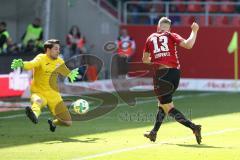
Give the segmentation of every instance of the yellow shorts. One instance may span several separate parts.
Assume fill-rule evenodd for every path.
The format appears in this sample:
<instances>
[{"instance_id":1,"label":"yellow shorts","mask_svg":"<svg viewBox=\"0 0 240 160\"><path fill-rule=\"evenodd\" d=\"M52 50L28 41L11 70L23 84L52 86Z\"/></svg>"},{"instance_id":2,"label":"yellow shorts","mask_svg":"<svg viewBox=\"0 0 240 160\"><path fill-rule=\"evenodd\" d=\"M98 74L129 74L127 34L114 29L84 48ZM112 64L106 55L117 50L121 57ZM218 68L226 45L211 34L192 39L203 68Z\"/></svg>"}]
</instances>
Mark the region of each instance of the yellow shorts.
<instances>
[{"instance_id":1,"label":"yellow shorts","mask_svg":"<svg viewBox=\"0 0 240 160\"><path fill-rule=\"evenodd\" d=\"M44 94L44 95L40 93L32 93L31 98L31 102L33 103L37 103L40 107L40 109L44 108L45 106L49 106L48 107L50 111L54 116L67 111L68 113L68 110L62 99L61 95L59 94L48 92L48 94Z\"/></svg>"}]
</instances>

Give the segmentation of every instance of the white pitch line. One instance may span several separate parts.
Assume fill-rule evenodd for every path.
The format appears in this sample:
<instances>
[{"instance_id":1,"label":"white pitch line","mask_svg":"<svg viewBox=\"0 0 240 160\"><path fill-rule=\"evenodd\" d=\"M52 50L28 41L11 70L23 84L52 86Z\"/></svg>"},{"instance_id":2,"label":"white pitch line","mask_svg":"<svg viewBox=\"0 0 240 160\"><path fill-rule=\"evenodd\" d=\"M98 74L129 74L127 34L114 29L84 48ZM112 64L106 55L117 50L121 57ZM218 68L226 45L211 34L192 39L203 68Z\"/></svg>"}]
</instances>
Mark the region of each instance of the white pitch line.
<instances>
[{"instance_id":1,"label":"white pitch line","mask_svg":"<svg viewBox=\"0 0 240 160\"><path fill-rule=\"evenodd\" d=\"M168 143L172 143L178 141L176 142L183 141L192 139L196 139L195 138L194 136L190 136L186 137L183 137L175 139L175 138L168 140L157 143L152 144L138 145L140 146L131 147L115 150L110 151L96 154L82 157L72 159L75 160L87 160L106 156L120 153L124 152L135 151L135 150L147 148L160 146L160 145ZM222 130L221 130L210 132L208 132L201 135L205 137L207 136L211 136L216 135L223 134L227 132L231 132L238 131L240 130L240 128L230 128Z\"/></svg>"},{"instance_id":2,"label":"white pitch line","mask_svg":"<svg viewBox=\"0 0 240 160\"><path fill-rule=\"evenodd\" d=\"M0 117L0 119L9 119L13 118L22 117L25 115L23 114L14 114L16 115L6 116Z\"/></svg>"},{"instance_id":3,"label":"white pitch line","mask_svg":"<svg viewBox=\"0 0 240 160\"><path fill-rule=\"evenodd\" d=\"M0 117L0 120L5 119L9 119L21 117L25 117L27 115L23 114L14 114L16 115L6 116ZM47 112L42 112L41 115L45 115L49 113Z\"/></svg>"},{"instance_id":4,"label":"white pitch line","mask_svg":"<svg viewBox=\"0 0 240 160\"><path fill-rule=\"evenodd\" d=\"M213 95L220 94L218 93L199 93L201 94L193 95L184 95L174 96L173 99L174 100L182 99L187 98L193 97L197 96L195 97L200 97ZM154 98L142 100L143 101L137 101L136 104L142 104L151 102L155 102L156 101L157 103L157 99L155 96ZM118 106L123 106L127 104L125 103L122 103L118 104Z\"/></svg>"},{"instance_id":5,"label":"white pitch line","mask_svg":"<svg viewBox=\"0 0 240 160\"><path fill-rule=\"evenodd\" d=\"M200 96L204 96L215 95L214 93L210 93L206 94L207 93L200 93L202 94L192 95L181 95L173 97L173 99L182 99L191 97ZM2 119L8 119L20 117L24 117L26 115L24 114L15 114L17 115L5 116L0 117L0 121ZM142 104L156 101L158 100L155 98L153 99L148 99L141 101L140 101L135 102L138 104ZM119 103L118 106L124 106L128 104L125 103Z\"/></svg>"}]
</instances>

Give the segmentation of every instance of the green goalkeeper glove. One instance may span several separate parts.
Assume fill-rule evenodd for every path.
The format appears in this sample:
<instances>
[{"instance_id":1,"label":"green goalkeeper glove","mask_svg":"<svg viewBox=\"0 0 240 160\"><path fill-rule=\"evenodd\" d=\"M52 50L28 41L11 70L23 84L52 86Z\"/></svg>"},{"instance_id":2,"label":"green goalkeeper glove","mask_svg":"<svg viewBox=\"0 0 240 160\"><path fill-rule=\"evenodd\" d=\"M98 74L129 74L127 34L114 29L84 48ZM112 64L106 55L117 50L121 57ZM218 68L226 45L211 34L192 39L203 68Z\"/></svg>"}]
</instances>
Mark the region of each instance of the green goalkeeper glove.
<instances>
[{"instance_id":1,"label":"green goalkeeper glove","mask_svg":"<svg viewBox=\"0 0 240 160\"><path fill-rule=\"evenodd\" d=\"M11 69L17 69L19 67L23 67L23 60L21 59L14 59L11 64Z\"/></svg>"},{"instance_id":2,"label":"green goalkeeper glove","mask_svg":"<svg viewBox=\"0 0 240 160\"><path fill-rule=\"evenodd\" d=\"M68 78L69 78L71 83L73 83L75 81L79 74L78 69L79 68L77 68L73 70L69 73Z\"/></svg>"}]
</instances>

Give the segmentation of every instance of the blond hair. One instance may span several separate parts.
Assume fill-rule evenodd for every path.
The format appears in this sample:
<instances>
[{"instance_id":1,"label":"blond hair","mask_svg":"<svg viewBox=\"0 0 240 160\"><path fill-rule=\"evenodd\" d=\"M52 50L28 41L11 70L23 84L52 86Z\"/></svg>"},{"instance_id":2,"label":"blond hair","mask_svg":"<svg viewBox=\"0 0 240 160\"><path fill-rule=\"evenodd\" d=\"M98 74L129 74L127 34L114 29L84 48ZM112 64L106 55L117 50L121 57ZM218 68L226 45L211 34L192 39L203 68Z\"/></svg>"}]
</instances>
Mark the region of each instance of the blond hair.
<instances>
[{"instance_id":1,"label":"blond hair","mask_svg":"<svg viewBox=\"0 0 240 160\"><path fill-rule=\"evenodd\" d=\"M161 17L158 23L159 26L161 23L167 23L171 25L171 20L167 17Z\"/></svg>"},{"instance_id":2,"label":"blond hair","mask_svg":"<svg viewBox=\"0 0 240 160\"><path fill-rule=\"evenodd\" d=\"M157 31L160 31L160 24L162 23L166 23L170 25L171 25L171 20L167 17L161 17L158 22Z\"/></svg>"}]
</instances>

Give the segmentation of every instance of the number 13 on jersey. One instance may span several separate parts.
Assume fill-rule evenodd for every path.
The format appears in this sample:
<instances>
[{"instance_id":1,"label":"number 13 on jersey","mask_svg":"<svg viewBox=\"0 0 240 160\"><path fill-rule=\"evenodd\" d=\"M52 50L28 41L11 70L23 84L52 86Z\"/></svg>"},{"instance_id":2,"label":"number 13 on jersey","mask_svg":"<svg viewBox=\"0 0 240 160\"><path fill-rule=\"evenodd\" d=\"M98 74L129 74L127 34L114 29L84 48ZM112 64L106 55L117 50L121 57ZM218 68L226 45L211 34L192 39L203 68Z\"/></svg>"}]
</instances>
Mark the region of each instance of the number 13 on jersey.
<instances>
[{"instance_id":1,"label":"number 13 on jersey","mask_svg":"<svg viewBox=\"0 0 240 160\"><path fill-rule=\"evenodd\" d=\"M150 40L153 42L154 48L154 54L161 52L165 52L169 51L168 42L168 37L166 36L159 36L161 37L154 36L153 38L152 36Z\"/></svg>"}]
</instances>

